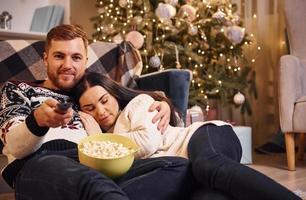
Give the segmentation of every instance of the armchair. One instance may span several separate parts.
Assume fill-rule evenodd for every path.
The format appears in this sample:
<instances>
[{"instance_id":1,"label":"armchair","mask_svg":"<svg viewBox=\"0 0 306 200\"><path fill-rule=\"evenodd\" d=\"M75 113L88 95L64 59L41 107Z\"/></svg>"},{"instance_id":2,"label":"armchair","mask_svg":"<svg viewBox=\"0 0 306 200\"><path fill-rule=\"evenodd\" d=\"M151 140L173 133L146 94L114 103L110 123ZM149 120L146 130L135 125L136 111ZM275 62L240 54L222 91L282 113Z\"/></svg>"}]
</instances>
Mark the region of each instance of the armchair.
<instances>
[{"instance_id":1,"label":"armchair","mask_svg":"<svg viewBox=\"0 0 306 200\"><path fill-rule=\"evenodd\" d=\"M288 170L292 171L295 170L295 135L300 135L298 158L303 160L303 156L305 147L305 141L306 125L305 121L306 117L306 49L305 45L306 39L306 26L304 22L304 18L306 21L306 13L304 12L306 8L306 2L299 0L284 0L284 10L286 23L286 27L288 32L288 38L290 45L290 54L282 56L280 60L279 83L279 106L280 124L282 132L284 132L285 136L286 150L288 166Z\"/></svg>"}]
</instances>

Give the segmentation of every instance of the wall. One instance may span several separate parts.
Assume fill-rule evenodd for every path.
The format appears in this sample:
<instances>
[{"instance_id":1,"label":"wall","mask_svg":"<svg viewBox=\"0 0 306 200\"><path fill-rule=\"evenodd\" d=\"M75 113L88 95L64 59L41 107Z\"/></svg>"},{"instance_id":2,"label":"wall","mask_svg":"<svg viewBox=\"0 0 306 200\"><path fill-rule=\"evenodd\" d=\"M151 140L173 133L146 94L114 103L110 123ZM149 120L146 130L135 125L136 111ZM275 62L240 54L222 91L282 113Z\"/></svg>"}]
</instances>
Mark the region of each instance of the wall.
<instances>
[{"instance_id":1,"label":"wall","mask_svg":"<svg viewBox=\"0 0 306 200\"><path fill-rule=\"evenodd\" d=\"M94 0L88 0L86 1L82 0L74 0L70 1L70 11L71 16L70 20L71 24L77 24L82 26L87 33L88 38L91 38L92 33L95 31L93 26L93 22L90 21L90 18L98 15L97 9L96 9L95 5L96 1Z\"/></svg>"},{"instance_id":2,"label":"wall","mask_svg":"<svg viewBox=\"0 0 306 200\"><path fill-rule=\"evenodd\" d=\"M62 5L65 9L64 23L69 23L70 21L70 8L69 10L70 3L69 5L70 0L0 0L1 2L0 13L4 12L2 11L7 11L13 16L12 21L12 29L13 31L22 32L28 32L30 29L31 24L33 16L35 9L41 7L46 6L52 4Z\"/></svg>"},{"instance_id":3,"label":"wall","mask_svg":"<svg viewBox=\"0 0 306 200\"><path fill-rule=\"evenodd\" d=\"M34 11L36 8L48 5L49 0L1 0L0 14L4 11L8 11L12 16L12 30L17 31L24 32L28 32L30 28L33 15Z\"/></svg>"}]
</instances>

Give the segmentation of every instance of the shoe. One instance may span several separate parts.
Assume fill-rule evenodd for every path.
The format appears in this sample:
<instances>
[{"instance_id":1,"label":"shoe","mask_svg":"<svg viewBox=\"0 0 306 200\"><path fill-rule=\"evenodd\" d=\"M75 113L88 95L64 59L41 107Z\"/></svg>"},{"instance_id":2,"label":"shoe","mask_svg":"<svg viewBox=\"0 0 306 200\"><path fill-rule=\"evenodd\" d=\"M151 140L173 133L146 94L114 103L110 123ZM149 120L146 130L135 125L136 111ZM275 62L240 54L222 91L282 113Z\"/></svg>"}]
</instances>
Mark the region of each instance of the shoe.
<instances>
[{"instance_id":1,"label":"shoe","mask_svg":"<svg viewBox=\"0 0 306 200\"><path fill-rule=\"evenodd\" d=\"M285 148L284 148L281 146L277 144L270 142L268 142L254 149L256 153L261 154L280 153L285 153Z\"/></svg>"}]
</instances>

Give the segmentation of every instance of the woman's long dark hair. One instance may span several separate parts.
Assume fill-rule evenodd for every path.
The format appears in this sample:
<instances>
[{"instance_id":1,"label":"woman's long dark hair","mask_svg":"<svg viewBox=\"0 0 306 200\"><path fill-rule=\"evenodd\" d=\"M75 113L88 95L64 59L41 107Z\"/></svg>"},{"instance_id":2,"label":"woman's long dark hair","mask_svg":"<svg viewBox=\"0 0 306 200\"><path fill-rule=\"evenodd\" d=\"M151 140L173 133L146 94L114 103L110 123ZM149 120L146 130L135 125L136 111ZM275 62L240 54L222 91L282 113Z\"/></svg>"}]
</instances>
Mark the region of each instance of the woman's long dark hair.
<instances>
[{"instance_id":1,"label":"woman's long dark hair","mask_svg":"<svg viewBox=\"0 0 306 200\"><path fill-rule=\"evenodd\" d=\"M138 90L131 89L120 85L119 84L108 77L99 73L87 71L85 74L73 90L73 94L76 101L78 103L81 96L87 89L95 86L99 86L103 87L106 91L116 98L117 102L118 100L119 107L121 110L135 97L140 94L147 94L151 96L154 100L161 101L166 101L169 105L171 110L170 123L171 125L176 126L178 123L178 119L175 113L177 111L176 110L173 105L169 99L161 95L154 92Z\"/></svg>"}]
</instances>

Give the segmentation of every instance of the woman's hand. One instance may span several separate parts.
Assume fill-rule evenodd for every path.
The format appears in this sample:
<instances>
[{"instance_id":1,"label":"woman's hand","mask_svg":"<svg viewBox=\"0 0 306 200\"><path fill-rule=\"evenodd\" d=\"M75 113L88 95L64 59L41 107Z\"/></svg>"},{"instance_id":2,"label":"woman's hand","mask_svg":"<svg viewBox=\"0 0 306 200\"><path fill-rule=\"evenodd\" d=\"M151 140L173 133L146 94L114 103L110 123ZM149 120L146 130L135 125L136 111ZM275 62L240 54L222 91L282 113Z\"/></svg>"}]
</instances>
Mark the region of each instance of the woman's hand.
<instances>
[{"instance_id":1,"label":"woman's hand","mask_svg":"<svg viewBox=\"0 0 306 200\"><path fill-rule=\"evenodd\" d=\"M99 125L95 119L90 115L84 112L80 111L78 113L84 126L86 131L88 135L99 134L97 133L102 133L102 131Z\"/></svg>"},{"instance_id":2,"label":"woman's hand","mask_svg":"<svg viewBox=\"0 0 306 200\"><path fill-rule=\"evenodd\" d=\"M170 120L170 116L171 112L170 107L167 103L168 102L162 101L156 101L150 106L149 111L151 112L155 110L159 111L158 112L154 117L152 120L153 123L156 123L158 120L159 122L157 126L158 130L159 130L163 133L165 131L169 124Z\"/></svg>"}]
</instances>

